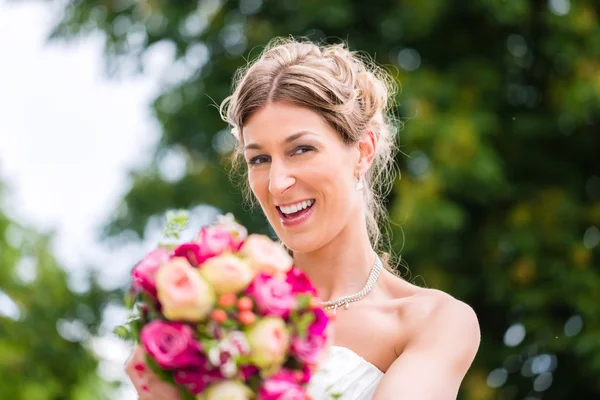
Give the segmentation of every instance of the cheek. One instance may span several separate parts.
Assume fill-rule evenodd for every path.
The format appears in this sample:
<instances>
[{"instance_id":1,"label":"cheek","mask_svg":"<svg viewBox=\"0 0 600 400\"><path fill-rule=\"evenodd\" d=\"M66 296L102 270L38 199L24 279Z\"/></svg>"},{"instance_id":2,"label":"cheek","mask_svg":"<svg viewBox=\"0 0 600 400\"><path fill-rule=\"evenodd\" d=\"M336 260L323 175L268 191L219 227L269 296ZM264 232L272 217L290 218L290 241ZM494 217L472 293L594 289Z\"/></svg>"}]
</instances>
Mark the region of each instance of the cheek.
<instances>
[{"instance_id":1,"label":"cheek","mask_svg":"<svg viewBox=\"0 0 600 400\"><path fill-rule=\"evenodd\" d=\"M316 168L311 171L311 180L315 185L316 187L321 189L326 197L327 198L335 199L336 203L341 199L348 199L351 194L350 187L352 182L349 176L350 174L345 169L338 166L337 168L333 167L325 168Z\"/></svg>"},{"instance_id":2,"label":"cheek","mask_svg":"<svg viewBox=\"0 0 600 400\"><path fill-rule=\"evenodd\" d=\"M267 213L266 206L268 199L269 195L269 191L268 172L262 171L257 171L249 170L248 173L248 185L254 196L263 210L263 212Z\"/></svg>"},{"instance_id":3,"label":"cheek","mask_svg":"<svg viewBox=\"0 0 600 400\"><path fill-rule=\"evenodd\" d=\"M260 201L261 201L264 196L264 192L265 188L263 187L265 186L263 182L265 180L261 176L260 172L249 170L248 173L248 184L255 197Z\"/></svg>"}]
</instances>

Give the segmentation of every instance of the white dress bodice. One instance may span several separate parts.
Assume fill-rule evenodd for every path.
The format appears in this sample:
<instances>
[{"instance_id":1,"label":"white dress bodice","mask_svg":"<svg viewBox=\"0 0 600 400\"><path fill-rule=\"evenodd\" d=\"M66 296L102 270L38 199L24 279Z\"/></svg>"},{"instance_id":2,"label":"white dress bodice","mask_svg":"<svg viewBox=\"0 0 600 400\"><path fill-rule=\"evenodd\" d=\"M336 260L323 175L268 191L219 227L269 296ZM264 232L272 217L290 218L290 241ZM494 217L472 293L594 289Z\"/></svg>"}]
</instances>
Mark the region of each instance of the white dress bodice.
<instances>
[{"instance_id":1,"label":"white dress bodice","mask_svg":"<svg viewBox=\"0 0 600 400\"><path fill-rule=\"evenodd\" d=\"M335 399L344 400L371 400L379 382L384 374L376 367L348 348L337 346L332 346L328 358L319 371L314 374L308 387L308 392L311 396L313 400L331 400ZM335 397L338 393L342 397Z\"/></svg>"}]
</instances>

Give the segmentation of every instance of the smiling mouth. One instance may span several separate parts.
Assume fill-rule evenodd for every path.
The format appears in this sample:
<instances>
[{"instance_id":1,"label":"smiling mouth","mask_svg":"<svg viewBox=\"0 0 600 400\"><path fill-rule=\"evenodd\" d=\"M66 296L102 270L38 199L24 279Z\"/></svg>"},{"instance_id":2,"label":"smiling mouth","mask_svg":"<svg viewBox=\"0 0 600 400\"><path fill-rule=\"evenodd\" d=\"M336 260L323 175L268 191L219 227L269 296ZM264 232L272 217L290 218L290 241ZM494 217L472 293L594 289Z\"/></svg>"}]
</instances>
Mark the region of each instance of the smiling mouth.
<instances>
[{"instance_id":1,"label":"smiling mouth","mask_svg":"<svg viewBox=\"0 0 600 400\"><path fill-rule=\"evenodd\" d=\"M276 207L281 218L285 220L291 220L300 217L305 214L313 207L315 203L315 199L311 199L289 206L278 206Z\"/></svg>"}]
</instances>

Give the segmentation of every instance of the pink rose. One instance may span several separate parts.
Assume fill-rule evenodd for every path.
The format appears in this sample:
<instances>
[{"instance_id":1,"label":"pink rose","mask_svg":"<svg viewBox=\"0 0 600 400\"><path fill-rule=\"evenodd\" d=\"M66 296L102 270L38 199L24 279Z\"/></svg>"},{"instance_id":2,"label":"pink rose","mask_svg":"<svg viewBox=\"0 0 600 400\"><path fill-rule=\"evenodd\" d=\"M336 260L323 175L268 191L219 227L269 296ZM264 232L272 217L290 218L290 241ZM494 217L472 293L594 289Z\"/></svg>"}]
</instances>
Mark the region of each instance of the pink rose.
<instances>
[{"instance_id":1,"label":"pink rose","mask_svg":"<svg viewBox=\"0 0 600 400\"><path fill-rule=\"evenodd\" d=\"M286 280L292 287L293 293L298 294L302 294L306 293L311 295L316 296L316 291L308 277L304 272L297 268L293 267L288 271L286 276Z\"/></svg>"},{"instance_id":2,"label":"pink rose","mask_svg":"<svg viewBox=\"0 0 600 400\"><path fill-rule=\"evenodd\" d=\"M209 370L199 367L195 368L181 369L175 371L174 375L174 379L176 383L187 388L193 395L197 395L204 391L209 384L223 379L223 377L218 370Z\"/></svg>"},{"instance_id":3,"label":"pink rose","mask_svg":"<svg viewBox=\"0 0 600 400\"><path fill-rule=\"evenodd\" d=\"M284 280L263 274L259 274L254 280L247 290L248 294L254 298L258 309L263 315L268 315L279 316L285 318L289 315L290 311L296 307L297 300L292 291L291 285Z\"/></svg>"},{"instance_id":4,"label":"pink rose","mask_svg":"<svg viewBox=\"0 0 600 400\"><path fill-rule=\"evenodd\" d=\"M300 376L299 383L301 384L305 384L309 382L313 374L310 367L306 364L304 364L301 373L301 378Z\"/></svg>"},{"instance_id":5,"label":"pink rose","mask_svg":"<svg viewBox=\"0 0 600 400\"><path fill-rule=\"evenodd\" d=\"M156 279L155 281L156 274L162 264L169 260L170 255L169 251L163 248L159 248L147 254L142 261L137 264L132 271L132 277L133 279L132 286L135 291L143 291L156 298L157 294L156 289Z\"/></svg>"},{"instance_id":6,"label":"pink rose","mask_svg":"<svg viewBox=\"0 0 600 400\"><path fill-rule=\"evenodd\" d=\"M290 343L290 337L285 323L281 318L275 317L265 317L257 322L247 333L247 338L251 348L250 358L251 362L260 368L269 369L281 366L286 358Z\"/></svg>"},{"instance_id":7,"label":"pink rose","mask_svg":"<svg viewBox=\"0 0 600 400\"><path fill-rule=\"evenodd\" d=\"M291 371L282 370L264 381L258 392L258 400L305 400L306 394L303 388L298 383Z\"/></svg>"},{"instance_id":8,"label":"pink rose","mask_svg":"<svg viewBox=\"0 0 600 400\"><path fill-rule=\"evenodd\" d=\"M158 298L162 306L162 312L168 320L183 320L193 322L198 322L204 319L211 311L215 303L216 299L213 289L200 275L198 271L189 264L185 258L175 257L161 267L157 274L156 279Z\"/></svg>"},{"instance_id":9,"label":"pink rose","mask_svg":"<svg viewBox=\"0 0 600 400\"><path fill-rule=\"evenodd\" d=\"M196 242L199 246L199 250L197 254L198 260L198 264L200 265L209 259L228 251L237 251L239 246L236 241L232 236L231 233L224 229L217 226L208 226L201 229L197 238Z\"/></svg>"},{"instance_id":10,"label":"pink rose","mask_svg":"<svg viewBox=\"0 0 600 400\"><path fill-rule=\"evenodd\" d=\"M247 229L243 226L237 223L231 213L217 217L217 221L216 226L221 229L223 229L228 232L231 236L235 247L235 251L239 250L239 249L246 239L248 235Z\"/></svg>"},{"instance_id":11,"label":"pink rose","mask_svg":"<svg viewBox=\"0 0 600 400\"><path fill-rule=\"evenodd\" d=\"M273 241L266 236L262 235L252 234L247 239L239 251L247 257L256 271L271 275L279 273L284 273L290 270L293 264L293 260L283 247Z\"/></svg>"},{"instance_id":12,"label":"pink rose","mask_svg":"<svg viewBox=\"0 0 600 400\"><path fill-rule=\"evenodd\" d=\"M259 370L256 366L249 364L245 364L240 366L239 371L240 369L240 376L244 381L248 381L248 380L259 372Z\"/></svg>"},{"instance_id":13,"label":"pink rose","mask_svg":"<svg viewBox=\"0 0 600 400\"><path fill-rule=\"evenodd\" d=\"M292 353L302 362L312 365L318 365L323 362L327 355L327 346L328 344L327 337L322 335L310 335L310 334L303 338L297 336L292 339L291 346Z\"/></svg>"},{"instance_id":14,"label":"pink rose","mask_svg":"<svg viewBox=\"0 0 600 400\"><path fill-rule=\"evenodd\" d=\"M191 327L181 323L158 320L154 320L142 328L140 340L146 351L157 363L161 367L165 369L172 369L193 367L203 365L206 361L204 356L200 352L200 345L193 337L193 331Z\"/></svg>"},{"instance_id":15,"label":"pink rose","mask_svg":"<svg viewBox=\"0 0 600 400\"><path fill-rule=\"evenodd\" d=\"M326 356L327 350L332 338L331 331L331 325L329 325L329 319L323 309L317 308L310 311L315 318L309 326L307 330L307 335L303 338L296 336L292 339L292 344L291 346L293 354L301 361L308 364L315 365L320 364Z\"/></svg>"},{"instance_id":16,"label":"pink rose","mask_svg":"<svg viewBox=\"0 0 600 400\"><path fill-rule=\"evenodd\" d=\"M311 311L314 313L315 319L311 324L308 329L309 335L313 335L322 336L326 334L326 330L329 322L329 318L326 314L324 310L320 308L317 308Z\"/></svg>"},{"instance_id":17,"label":"pink rose","mask_svg":"<svg viewBox=\"0 0 600 400\"><path fill-rule=\"evenodd\" d=\"M174 251L174 257L182 257L187 259L190 264L194 267L196 267L204 261L200 246L196 243L191 242L189 243L184 243L178 246Z\"/></svg>"},{"instance_id":18,"label":"pink rose","mask_svg":"<svg viewBox=\"0 0 600 400\"><path fill-rule=\"evenodd\" d=\"M212 285L217 294L233 293L237 293L247 288L254 277L254 272L248 262L239 258L232 254L222 254L205 261L200 270L201 275Z\"/></svg>"},{"instance_id":19,"label":"pink rose","mask_svg":"<svg viewBox=\"0 0 600 400\"><path fill-rule=\"evenodd\" d=\"M195 370L192 369L188 370L179 370L175 372L174 377L175 382L180 385L188 389L188 391L194 395L198 395L206 388L207 384L204 379L204 371L200 370Z\"/></svg>"}]
</instances>

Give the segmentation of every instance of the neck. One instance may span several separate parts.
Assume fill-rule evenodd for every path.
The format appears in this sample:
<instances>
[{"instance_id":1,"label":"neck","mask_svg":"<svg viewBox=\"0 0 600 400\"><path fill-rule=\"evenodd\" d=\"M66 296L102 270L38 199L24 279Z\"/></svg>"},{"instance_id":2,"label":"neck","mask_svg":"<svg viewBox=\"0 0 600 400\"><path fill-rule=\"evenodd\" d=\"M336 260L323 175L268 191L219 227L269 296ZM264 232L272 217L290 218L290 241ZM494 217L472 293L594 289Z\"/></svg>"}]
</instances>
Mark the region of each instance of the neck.
<instances>
[{"instance_id":1,"label":"neck","mask_svg":"<svg viewBox=\"0 0 600 400\"><path fill-rule=\"evenodd\" d=\"M366 283L375 262L375 256L367 234L366 223L347 226L328 244L312 252L294 254L294 264L308 275L319 294L321 300L326 301L353 294L361 290Z\"/></svg>"}]
</instances>

